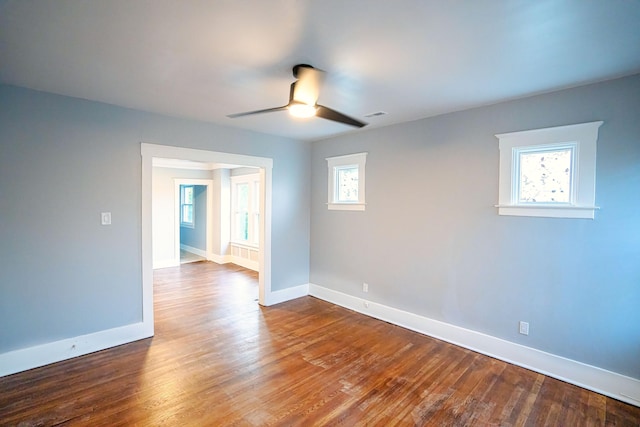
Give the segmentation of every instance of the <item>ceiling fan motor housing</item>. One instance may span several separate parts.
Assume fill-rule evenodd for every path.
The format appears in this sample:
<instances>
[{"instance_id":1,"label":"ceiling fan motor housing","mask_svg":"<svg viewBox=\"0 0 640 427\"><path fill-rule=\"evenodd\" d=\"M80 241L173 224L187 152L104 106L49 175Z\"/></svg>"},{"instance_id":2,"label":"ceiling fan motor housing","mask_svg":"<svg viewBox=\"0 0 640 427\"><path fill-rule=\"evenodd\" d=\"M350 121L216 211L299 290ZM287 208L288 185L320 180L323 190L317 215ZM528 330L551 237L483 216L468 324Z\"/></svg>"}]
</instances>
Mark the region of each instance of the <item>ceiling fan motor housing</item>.
<instances>
[{"instance_id":1,"label":"ceiling fan motor housing","mask_svg":"<svg viewBox=\"0 0 640 427\"><path fill-rule=\"evenodd\" d=\"M308 64L298 64L294 66L292 70L293 74L293 77L297 79L298 77L298 73L300 68L304 68L315 69L314 67Z\"/></svg>"}]
</instances>

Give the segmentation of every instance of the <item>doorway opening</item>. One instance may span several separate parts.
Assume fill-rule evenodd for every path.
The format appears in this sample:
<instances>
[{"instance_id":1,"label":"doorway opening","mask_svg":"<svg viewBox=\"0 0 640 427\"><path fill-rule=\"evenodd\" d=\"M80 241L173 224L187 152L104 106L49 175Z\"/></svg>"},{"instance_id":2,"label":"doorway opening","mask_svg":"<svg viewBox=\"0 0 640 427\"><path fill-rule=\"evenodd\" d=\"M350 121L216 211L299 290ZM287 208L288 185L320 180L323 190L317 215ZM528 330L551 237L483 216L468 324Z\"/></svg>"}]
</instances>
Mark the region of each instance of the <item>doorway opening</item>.
<instances>
[{"instance_id":1,"label":"doorway opening","mask_svg":"<svg viewBox=\"0 0 640 427\"><path fill-rule=\"evenodd\" d=\"M174 257L179 264L210 260L210 255L213 251L213 239L217 235L214 224L213 207L216 203L213 199L214 189L214 184L212 180L204 179L189 179L179 178L174 180L174 227L175 231L174 252ZM154 167L154 174L158 171ZM154 235L158 233L154 229ZM154 263L157 261L154 256Z\"/></svg>"},{"instance_id":2,"label":"doorway opening","mask_svg":"<svg viewBox=\"0 0 640 427\"><path fill-rule=\"evenodd\" d=\"M271 208L272 186L272 159L268 158L185 148L142 143L141 147L142 163L142 268L143 290L143 324L149 335L153 335L153 290L154 240L152 222L152 216L154 200L152 188L154 159L168 159L172 161L183 162L183 165L204 163L215 166L216 170L234 168L241 166L254 169L259 175L259 196L257 202L259 209L259 214L255 219L259 225L257 261L259 295L258 302L262 305L270 305L271 297ZM215 258L215 243L211 242L210 250L205 250L208 259L210 255ZM179 260L179 238L174 247L173 258ZM207 204L209 207L214 199L207 189ZM180 232L173 236L174 242ZM175 253L175 247L178 247L178 254ZM207 233L208 240L212 233Z\"/></svg>"}]
</instances>

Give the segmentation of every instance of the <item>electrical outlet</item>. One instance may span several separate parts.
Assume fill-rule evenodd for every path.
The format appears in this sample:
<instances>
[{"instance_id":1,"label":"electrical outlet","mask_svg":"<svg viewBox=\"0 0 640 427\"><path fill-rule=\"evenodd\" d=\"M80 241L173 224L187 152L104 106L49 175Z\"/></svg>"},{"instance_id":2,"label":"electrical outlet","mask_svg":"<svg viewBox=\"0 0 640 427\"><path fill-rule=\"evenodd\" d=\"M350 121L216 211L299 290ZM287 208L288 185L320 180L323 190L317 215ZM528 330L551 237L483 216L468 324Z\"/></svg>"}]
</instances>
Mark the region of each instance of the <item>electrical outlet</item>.
<instances>
[{"instance_id":1,"label":"electrical outlet","mask_svg":"<svg viewBox=\"0 0 640 427\"><path fill-rule=\"evenodd\" d=\"M367 283L363 283L362 287L363 292L366 292L364 293L368 292L369 288L368 284Z\"/></svg>"},{"instance_id":2,"label":"electrical outlet","mask_svg":"<svg viewBox=\"0 0 640 427\"><path fill-rule=\"evenodd\" d=\"M520 321L519 324L519 333L525 335L529 335L529 324L528 322Z\"/></svg>"}]
</instances>

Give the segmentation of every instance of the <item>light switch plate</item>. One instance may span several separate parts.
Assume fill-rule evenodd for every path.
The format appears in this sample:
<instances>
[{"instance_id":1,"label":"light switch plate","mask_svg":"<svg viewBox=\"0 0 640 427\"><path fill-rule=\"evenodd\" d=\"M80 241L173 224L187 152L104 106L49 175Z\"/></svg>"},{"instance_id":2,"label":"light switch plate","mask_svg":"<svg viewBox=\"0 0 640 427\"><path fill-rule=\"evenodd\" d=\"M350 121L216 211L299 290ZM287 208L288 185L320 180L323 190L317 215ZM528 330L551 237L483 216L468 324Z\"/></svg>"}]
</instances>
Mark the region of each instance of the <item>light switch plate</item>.
<instances>
[{"instance_id":1,"label":"light switch plate","mask_svg":"<svg viewBox=\"0 0 640 427\"><path fill-rule=\"evenodd\" d=\"M104 225L111 225L111 212L102 212L101 215L101 224Z\"/></svg>"},{"instance_id":2,"label":"light switch plate","mask_svg":"<svg viewBox=\"0 0 640 427\"><path fill-rule=\"evenodd\" d=\"M519 324L519 333L524 335L528 335L529 333L529 324L528 322L520 321Z\"/></svg>"}]
</instances>

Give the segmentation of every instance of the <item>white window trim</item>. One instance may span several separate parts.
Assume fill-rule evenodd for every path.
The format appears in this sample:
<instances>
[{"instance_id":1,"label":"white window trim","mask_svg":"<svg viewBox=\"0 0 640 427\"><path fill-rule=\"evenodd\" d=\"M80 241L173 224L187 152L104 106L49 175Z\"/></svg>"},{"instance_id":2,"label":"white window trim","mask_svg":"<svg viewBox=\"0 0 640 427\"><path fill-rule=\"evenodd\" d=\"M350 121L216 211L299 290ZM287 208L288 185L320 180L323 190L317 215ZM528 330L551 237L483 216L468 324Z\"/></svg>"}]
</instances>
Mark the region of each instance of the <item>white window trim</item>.
<instances>
[{"instance_id":1,"label":"white window trim","mask_svg":"<svg viewBox=\"0 0 640 427\"><path fill-rule=\"evenodd\" d=\"M181 184L180 187L180 227L195 229L195 186L190 184ZM192 204L188 204L192 206L192 222L187 222L183 221L183 206L188 205L185 203L183 203L184 196L184 190L187 186L192 188Z\"/></svg>"},{"instance_id":2,"label":"white window trim","mask_svg":"<svg viewBox=\"0 0 640 427\"><path fill-rule=\"evenodd\" d=\"M255 184L257 183L260 189L260 173L250 174L230 176L232 201L231 206L233 211L231 217L231 239L230 243L234 245L255 249L259 248L258 236L260 230L255 230L254 223L251 219L256 216L260 218L260 206L255 206L254 199L252 195L255 190ZM235 185L239 183L245 183L249 184L249 215L250 219L248 224L249 228L248 232L249 236L249 241L239 240L236 237L236 214L237 194L235 190Z\"/></svg>"},{"instance_id":3,"label":"white window trim","mask_svg":"<svg viewBox=\"0 0 640 427\"><path fill-rule=\"evenodd\" d=\"M499 215L594 219L595 210L599 209L595 204L596 148L599 128L604 122L598 121L587 123L499 134L495 135L499 140L500 158L499 183L499 200L497 206ZM519 183L518 153L525 149L552 149L569 146L574 147L574 157L571 201L567 203L519 203L517 191Z\"/></svg>"},{"instance_id":4,"label":"white window trim","mask_svg":"<svg viewBox=\"0 0 640 427\"><path fill-rule=\"evenodd\" d=\"M341 210L364 211L366 206L365 199L365 168L367 152L359 153L326 158L328 165L328 201L327 205L329 210ZM357 166L358 170L358 202L346 202L337 200L336 182L337 168L347 166Z\"/></svg>"}]
</instances>

